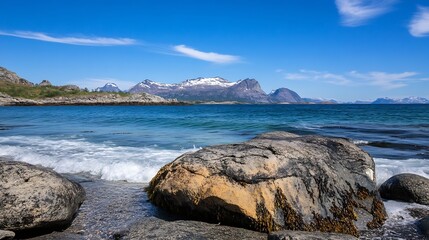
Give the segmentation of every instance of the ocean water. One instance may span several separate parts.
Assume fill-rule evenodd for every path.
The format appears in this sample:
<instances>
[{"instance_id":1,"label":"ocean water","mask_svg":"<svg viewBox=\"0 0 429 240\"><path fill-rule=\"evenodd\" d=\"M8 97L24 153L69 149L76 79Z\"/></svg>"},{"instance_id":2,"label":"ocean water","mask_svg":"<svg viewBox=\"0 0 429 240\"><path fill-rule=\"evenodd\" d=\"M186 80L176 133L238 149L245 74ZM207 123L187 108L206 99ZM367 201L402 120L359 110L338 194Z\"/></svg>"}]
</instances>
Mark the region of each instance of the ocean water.
<instances>
[{"instance_id":1,"label":"ocean water","mask_svg":"<svg viewBox=\"0 0 429 240\"><path fill-rule=\"evenodd\" d=\"M184 152L193 151L208 145L230 143L248 140L263 132L280 130L301 134L317 134L348 138L373 156L376 162L377 181L381 183L389 177L397 173L410 172L429 177L429 105L195 105L191 106L63 106L41 107L0 107L0 156L8 156L17 160L51 167L60 172L71 173L87 172L107 180L125 180L133 182L148 182L163 165L173 160Z\"/></svg>"},{"instance_id":2,"label":"ocean water","mask_svg":"<svg viewBox=\"0 0 429 240\"><path fill-rule=\"evenodd\" d=\"M210 145L239 142L250 139L263 132L280 130L300 134L315 134L347 138L357 144L375 158L377 181L379 185L394 174L409 172L429 177L429 105L194 105L192 106L63 106L41 107L0 107L0 157L9 157L19 161L43 165L63 173L87 173L103 179L115 181L122 180L147 183L162 166L184 153ZM405 209L416 208L416 204L409 204L387 201L385 205L390 216L385 226L395 226L402 225L406 228L416 220ZM390 236L396 236L392 227L387 231ZM429 210L426 206L417 207Z\"/></svg>"}]
</instances>

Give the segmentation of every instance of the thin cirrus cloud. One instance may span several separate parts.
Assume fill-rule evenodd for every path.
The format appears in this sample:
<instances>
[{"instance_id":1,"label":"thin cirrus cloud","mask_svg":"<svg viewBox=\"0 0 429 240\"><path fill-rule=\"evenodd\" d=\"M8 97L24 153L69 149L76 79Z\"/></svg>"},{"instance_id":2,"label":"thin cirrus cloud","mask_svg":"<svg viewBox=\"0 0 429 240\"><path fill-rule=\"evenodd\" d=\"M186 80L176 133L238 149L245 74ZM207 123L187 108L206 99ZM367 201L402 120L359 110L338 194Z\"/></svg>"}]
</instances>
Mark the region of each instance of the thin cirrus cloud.
<instances>
[{"instance_id":1,"label":"thin cirrus cloud","mask_svg":"<svg viewBox=\"0 0 429 240\"><path fill-rule=\"evenodd\" d=\"M14 31L10 32L4 31L0 31L0 36L7 36L42 41L73 45L94 46L117 46L138 45L139 43L137 40L129 38L118 38L96 37L55 37L45 33L28 31ZM172 48L170 47L167 48L160 45L153 44L151 45L145 44L147 51L157 52L162 54L175 55L179 53L181 56L185 56L209 62L225 64L232 63L236 63L240 61L240 57L232 55L223 54L211 52L204 52L182 45L177 45Z\"/></svg>"},{"instance_id":2,"label":"thin cirrus cloud","mask_svg":"<svg viewBox=\"0 0 429 240\"><path fill-rule=\"evenodd\" d=\"M390 73L377 71L365 73L361 73L356 71L352 71L345 73L341 74L319 71L310 70L306 70L302 69L297 72L281 72L286 80L316 81L319 81L331 84L346 86L356 86L363 85L376 86L381 88L387 90L395 89L407 86L409 82L423 81L427 81L429 79L419 77L417 72Z\"/></svg>"},{"instance_id":3,"label":"thin cirrus cloud","mask_svg":"<svg viewBox=\"0 0 429 240\"><path fill-rule=\"evenodd\" d=\"M114 46L129 45L133 45L138 44L136 40L129 38L118 38L96 37L57 37L51 36L47 34L39 32L23 31L18 31L10 32L0 31L0 35L28 39L50 42L66 44L74 45L95 46Z\"/></svg>"},{"instance_id":4,"label":"thin cirrus cloud","mask_svg":"<svg viewBox=\"0 0 429 240\"><path fill-rule=\"evenodd\" d=\"M418 12L415 14L408 27L410 34L415 37L422 37L429 36L429 7L419 7Z\"/></svg>"},{"instance_id":5,"label":"thin cirrus cloud","mask_svg":"<svg viewBox=\"0 0 429 240\"><path fill-rule=\"evenodd\" d=\"M343 26L352 27L360 26L366 24L369 20L388 12L396 1L397 0L336 0L336 5L341 16Z\"/></svg>"},{"instance_id":6,"label":"thin cirrus cloud","mask_svg":"<svg viewBox=\"0 0 429 240\"><path fill-rule=\"evenodd\" d=\"M174 51L181 54L181 55L201 60L216 63L226 64L231 63L236 63L240 61L240 57L231 55L222 54L211 52L204 52L188 47L184 45L177 45L172 48L173 52Z\"/></svg>"}]
</instances>

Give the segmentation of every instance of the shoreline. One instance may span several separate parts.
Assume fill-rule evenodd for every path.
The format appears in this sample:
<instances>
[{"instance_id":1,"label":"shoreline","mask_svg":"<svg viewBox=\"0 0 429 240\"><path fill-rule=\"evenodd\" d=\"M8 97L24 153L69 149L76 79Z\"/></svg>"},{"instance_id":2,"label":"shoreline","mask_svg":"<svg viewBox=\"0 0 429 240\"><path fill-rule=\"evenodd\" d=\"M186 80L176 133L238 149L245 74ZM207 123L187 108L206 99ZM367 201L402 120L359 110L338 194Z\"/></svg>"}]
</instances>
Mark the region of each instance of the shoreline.
<instances>
[{"instance_id":1,"label":"shoreline","mask_svg":"<svg viewBox=\"0 0 429 240\"><path fill-rule=\"evenodd\" d=\"M36 240L67 239L136 239L148 239L154 237L162 238L168 236L176 240L174 233L171 228L178 232L177 237L185 233L195 237L207 237L204 239L231 239L221 237L236 234L236 237L245 236L251 239L268 239L268 234L240 228L191 220L172 214L161 209L149 202L147 193L143 190L148 186L148 183L134 183L123 181L113 181L103 180L91 175L82 173L76 174L61 173L61 175L82 185L86 192L87 196L71 225L62 231L55 231L37 236L23 236L27 239ZM405 223L400 221L400 216L390 216L381 229L361 232L359 239L390 239L395 238L423 240L427 239L418 232L417 226L411 221ZM429 209L416 208L415 214L425 214ZM389 201L397 205L404 205L408 203Z\"/></svg>"},{"instance_id":2,"label":"shoreline","mask_svg":"<svg viewBox=\"0 0 429 240\"><path fill-rule=\"evenodd\" d=\"M175 99L165 99L158 96L147 94L135 94L127 96L122 96L118 94L91 94L80 96L57 97L51 98L34 99L16 98L0 92L0 106L110 106L136 106L140 105L144 106L163 105L171 106L180 105L192 105L188 102L179 101Z\"/></svg>"}]
</instances>

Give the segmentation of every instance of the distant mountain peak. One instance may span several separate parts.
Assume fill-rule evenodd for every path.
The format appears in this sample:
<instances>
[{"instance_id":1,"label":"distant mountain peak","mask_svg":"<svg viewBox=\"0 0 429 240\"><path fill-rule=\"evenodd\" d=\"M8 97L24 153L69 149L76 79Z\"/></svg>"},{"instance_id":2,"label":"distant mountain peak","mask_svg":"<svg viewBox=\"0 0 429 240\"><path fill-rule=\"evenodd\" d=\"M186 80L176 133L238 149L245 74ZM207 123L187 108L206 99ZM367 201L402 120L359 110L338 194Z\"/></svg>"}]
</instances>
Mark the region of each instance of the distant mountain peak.
<instances>
[{"instance_id":1,"label":"distant mountain peak","mask_svg":"<svg viewBox=\"0 0 429 240\"><path fill-rule=\"evenodd\" d=\"M400 99L399 98L395 98L383 97L384 98L379 98L375 100L372 104L429 104L429 100L425 98L421 97L408 97Z\"/></svg>"},{"instance_id":2,"label":"distant mountain peak","mask_svg":"<svg viewBox=\"0 0 429 240\"><path fill-rule=\"evenodd\" d=\"M103 87L99 87L94 90L97 92L121 92L121 91L118 86L114 83L108 82L110 83L106 83Z\"/></svg>"}]
</instances>

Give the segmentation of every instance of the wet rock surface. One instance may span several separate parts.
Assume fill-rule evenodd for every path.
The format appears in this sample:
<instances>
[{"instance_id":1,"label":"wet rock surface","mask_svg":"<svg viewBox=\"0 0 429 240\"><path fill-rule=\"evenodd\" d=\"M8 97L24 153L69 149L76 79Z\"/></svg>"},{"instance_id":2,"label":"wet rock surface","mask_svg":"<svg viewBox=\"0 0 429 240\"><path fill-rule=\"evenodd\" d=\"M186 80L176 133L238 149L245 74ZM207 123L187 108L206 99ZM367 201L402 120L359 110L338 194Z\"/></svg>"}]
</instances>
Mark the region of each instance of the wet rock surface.
<instances>
[{"instance_id":1,"label":"wet rock surface","mask_svg":"<svg viewBox=\"0 0 429 240\"><path fill-rule=\"evenodd\" d=\"M148 191L150 200L157 205L176 213L201 220L252 229L264 232L283 230L317 231L346 233L357 236L359 231L380 227L386 218L386 214L375 184L374 161L369 155L347 140L314 136L300 136L284 132L270 132L243 143L208 147L193 153L183 155L161 169L151 182Z\"/></svg>"},{"instance_id":2,"label":"wet rock surface","mask_svg":"<svg viewBox=\"0 0 429 240\"><path fill-rule=\"evenodd\" d=\"M419 229L423 235L429 238L429 216L425 216L427 217L423 218L417 222L417 226L418 224Z\"/></svg>"},{"instance_id":3,"label":"wet rock surface","mask_svg":"<svg viewBox=\"0 0 429 240\"><path fill-rule=\"evenodd\" d=\"M426 205L429 205L429 179L418 175L409 173L399 174L392 177L387 180L380 186L379 190L382 197L386 199L397 200L408 202L413 202Z\"/></svg>"},{"instance_id":4,"label":"wet rock surface","mask_svg":"<svg viewBox=\"0 0 429 240\"><path fill-rule=\"evenodd\" d=\"M350 235L334 233L315 232L293 231L283 230L285 231L281 231L270 233L268 237L268 240L349 240L358 239Z\"/></svg>"},{"instance_id":5,"label":"wet rock surface","mask_svg":"<svg viewBox=\"0 0 429 240\"><path fill-rule=\"evenodd\" d=\"M184 220L167 221L157 218L152 217L143 220L131 227L130 231L123 239L162 239L177 240L200 239L213 239L211 240L226 239L234 240L241 239L248 239L263 240L267 239L267 234L244 229L225 226L215 224L211 224L203 222Z\"/></svg>"},{"instance_id":6,"label":"wet rock surface","mask_svg":"<svg viewBox=\"0 0 429 240\"><path fill-rule=\"evenodd\" d=\"M20 162L10 161L0 161L0 229L9 230L16 232L37 231L44 229L62 229L68 226L84 200L85 196L85 190L78 184L70 181L49 169Z\"/></svg>"},{"instance_id":7,"label":"wet rock surface","mask_svg":"<svg viewBox=\"0 0 429 240\"><path fill-rule=\"evenodd\" d=\"M15 233L11 231L1 230L0 231L0 240L9 240L14 238L15 237Z\"/></svg>"}]
</instances>

